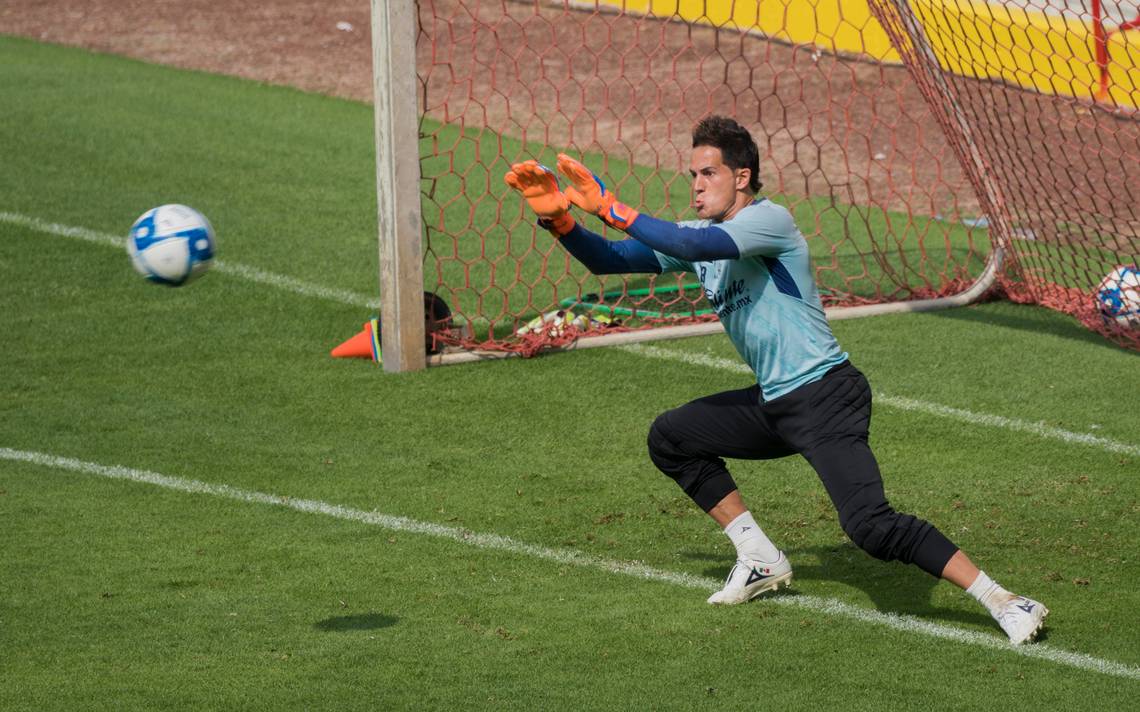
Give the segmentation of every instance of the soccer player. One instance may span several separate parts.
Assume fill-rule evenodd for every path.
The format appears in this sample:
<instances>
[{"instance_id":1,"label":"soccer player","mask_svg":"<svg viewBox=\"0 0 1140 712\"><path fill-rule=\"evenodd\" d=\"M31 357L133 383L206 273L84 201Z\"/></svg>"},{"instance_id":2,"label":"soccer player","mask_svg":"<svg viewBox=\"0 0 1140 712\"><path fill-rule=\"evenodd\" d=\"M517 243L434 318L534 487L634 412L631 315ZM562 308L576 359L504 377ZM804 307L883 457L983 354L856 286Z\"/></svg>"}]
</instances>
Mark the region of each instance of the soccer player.
<instances>
[{"instance_id":1,"label":"soccer player","mask_svg":"<svg viewBox=\"0 0 1140 712\"><path fill-rule=\"evenodd\" d=\"M581 162L561 153L556 167L571 183L563 193L553 172L533 161L514 164L504 181L520 193L560 244L595 274L689 272L696 275L740 356L755 371L756 383L750 387L707 396L661 414L650 427L648 443L650 459L723 528L737 550L737 559L722 588L707 600L713 604L739 604L791 582L793 567L753 518L722 458L769 459L800 454L814 467L837 510L841 526L853 542L878 559L903 561L962 587L988 609L1014 645L1035 639L1048 610L1037 601L1010 593L977 568L966 555L929 522L894 510L885 497L880 471L868 443L872 396L869 384L835 340L823 310L811 268L807 243L787 210L759 195L759 149L747 130L732 119L712 115L694 126L691 153L692 200L698 219L672 224L623 205ZM576 223L568 210L572 204L629 236L612 242Z\"/></svg>"}]
</instances>

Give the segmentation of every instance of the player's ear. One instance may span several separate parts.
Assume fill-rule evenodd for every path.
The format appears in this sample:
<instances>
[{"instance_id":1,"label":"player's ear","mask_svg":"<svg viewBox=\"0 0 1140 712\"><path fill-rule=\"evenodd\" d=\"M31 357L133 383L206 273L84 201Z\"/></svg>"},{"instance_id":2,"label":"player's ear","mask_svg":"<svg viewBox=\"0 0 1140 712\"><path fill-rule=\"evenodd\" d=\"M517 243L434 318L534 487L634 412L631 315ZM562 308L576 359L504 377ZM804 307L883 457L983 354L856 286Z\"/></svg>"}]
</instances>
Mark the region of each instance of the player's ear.
<instances>
[{"instance_id":1,"label":"player's ear","mask_svg":"<svg viewBox=\"0 0 1140 712\"><path fill-rule=\"evenodd\" d=\"M750 190L751 174L751 169L747 168L740 168L735 170L735 188L738 190Z\"/></svg>"}]
</instances>

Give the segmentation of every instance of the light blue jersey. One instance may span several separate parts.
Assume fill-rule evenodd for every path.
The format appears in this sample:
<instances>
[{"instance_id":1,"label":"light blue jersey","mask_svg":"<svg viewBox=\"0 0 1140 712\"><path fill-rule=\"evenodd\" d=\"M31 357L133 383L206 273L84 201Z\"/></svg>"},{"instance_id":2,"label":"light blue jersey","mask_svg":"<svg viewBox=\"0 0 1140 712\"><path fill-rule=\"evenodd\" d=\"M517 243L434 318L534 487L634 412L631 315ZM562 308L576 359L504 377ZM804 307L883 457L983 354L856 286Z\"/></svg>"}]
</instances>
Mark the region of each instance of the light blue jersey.
<instances>
[{"instance_id":1,"label":"light blue jersey","mask_svg":"<svg viewBox=\"0 0 1140 712\"><path fill-rule=\"evenodd\" d=\"M689 271L697 275L708 299L740 355L753 370L765 401L771 400L819 379L831 368L847 359L833 335L823 310L811 267L807 244L788 210L766 199L759 199L725 222L716 223L706 220L680 222L679 227L716 227L724 230L738 247L739 259L691 262L655 252L663 272Z\"/></svg>"}]
</instances>

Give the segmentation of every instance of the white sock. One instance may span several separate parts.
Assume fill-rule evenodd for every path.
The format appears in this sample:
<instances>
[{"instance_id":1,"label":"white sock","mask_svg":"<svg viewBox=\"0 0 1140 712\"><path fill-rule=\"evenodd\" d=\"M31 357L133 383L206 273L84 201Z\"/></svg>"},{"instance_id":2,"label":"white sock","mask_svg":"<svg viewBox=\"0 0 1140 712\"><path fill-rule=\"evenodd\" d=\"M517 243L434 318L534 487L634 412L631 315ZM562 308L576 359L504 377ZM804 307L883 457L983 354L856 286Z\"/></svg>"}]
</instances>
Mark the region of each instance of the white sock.
<instances>
[{"instance_id":1,"label":"white sock","mask_svg":"<svg viewBox=\"0 0 1140 712\"><path fill-rule=\"evenodd\" d=\"M779 558L780 552L768 538L757 524L749 511L745 511L729 523L725 528L725 532L736 547L738 558L754 560L769 563L776 562Z\"/></svg>"},{"instance_id":2,"label":"white sock","mask_svg":"<svg viewBox=\"0 0 1140 712\"><path fill-rule=\"evenodd\" d=\"M984 572L980 572L977 579L965 590L989 610L991 614L995 614L1000 607L1007 602L1012 594L995 582Z\"/></svg>"}]
</instances>

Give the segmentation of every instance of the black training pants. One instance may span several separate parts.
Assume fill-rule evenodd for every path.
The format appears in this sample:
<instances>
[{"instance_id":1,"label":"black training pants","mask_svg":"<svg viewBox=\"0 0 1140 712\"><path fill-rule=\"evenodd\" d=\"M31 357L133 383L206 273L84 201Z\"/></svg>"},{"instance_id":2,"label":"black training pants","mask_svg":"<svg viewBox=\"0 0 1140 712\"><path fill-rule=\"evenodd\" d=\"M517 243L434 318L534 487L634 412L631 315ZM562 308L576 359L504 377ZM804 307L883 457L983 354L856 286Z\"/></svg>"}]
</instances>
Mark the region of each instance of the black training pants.
<instances>
[{"instance_id":1,"label":"black training pants","mask_svg":"<svg viewBox=\"0 0 1140 712\"><path fill-rule=\"evenodd\" d=\"M650 429L648 442L651 460L668 475L706 512L737 488L721 457L767 460L800 453L817 472L838 512L841 526L852 541L876 558L912 563L938 578L957 547L931 524L913 516L895 512L885 497L880 471L868 444L872 396L865 376L847 361L831 369L823 378L765 403L757 386L703 397L659 416Z\"/></svg>"}]
</instances>

